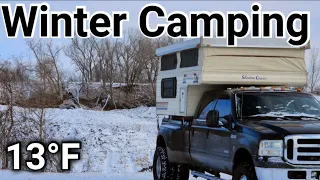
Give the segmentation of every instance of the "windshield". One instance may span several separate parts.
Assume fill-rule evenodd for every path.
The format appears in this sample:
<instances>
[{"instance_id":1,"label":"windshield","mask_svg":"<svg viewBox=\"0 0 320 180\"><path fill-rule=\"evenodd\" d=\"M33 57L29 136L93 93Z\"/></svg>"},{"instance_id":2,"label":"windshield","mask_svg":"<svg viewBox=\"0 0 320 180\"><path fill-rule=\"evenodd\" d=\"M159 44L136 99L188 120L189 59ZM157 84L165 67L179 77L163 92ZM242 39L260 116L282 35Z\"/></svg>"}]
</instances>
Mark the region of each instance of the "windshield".
<instances>
[{"instance_id":1,"label":"windshield","mask_svg":"<svg viewBox=\"0 0 320 180\"><path fill-rule=\"evenodd\" d=\"M250 117L262 116L267 117L320 117L320 105L318 100L317 100L311 95L299 93L283 92L241 92L236 94L236 110L238 119Z\"/></svg>"}]
</instances>

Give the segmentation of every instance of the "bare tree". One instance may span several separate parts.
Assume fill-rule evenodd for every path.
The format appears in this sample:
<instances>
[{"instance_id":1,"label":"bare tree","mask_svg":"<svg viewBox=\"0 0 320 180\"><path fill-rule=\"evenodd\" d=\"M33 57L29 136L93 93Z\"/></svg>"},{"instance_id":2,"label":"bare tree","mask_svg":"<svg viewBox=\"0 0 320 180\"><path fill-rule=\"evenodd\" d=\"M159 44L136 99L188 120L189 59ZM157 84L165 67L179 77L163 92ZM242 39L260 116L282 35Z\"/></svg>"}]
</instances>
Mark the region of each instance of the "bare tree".
<instances>
[{"instance_id":1,"label":"bare tree","mask_svg":"<svg viewBox=\"0 0 320 180\"><path fill-rule=\"evenodd\" d=\"M8 144L12 139L12 133L14 125L14 109L13 107L15 103L20 97L22 93L23 88L21 85L21 83L25 79L23 69L21 64L15 65L8 61L5 61L0 64L0 95L1 99L7 106L6 110L0 112L0 127L2 134L0 140L0 148L2 164L2 168L8 168L8 157L5 149Z\"/></svg>"},{"instance_id":2,"label":"bare tree","mask_svg":"<svg viewBox=\"0 0 320 180\"><path fill-rule=\"evenodd\" d=\"M31 41L27 41L27 44L30 49L34 55L36 59L37 64L36 67L36 71L40 80L42 85L42 89L41 92L47 92L45 91L55 92L61 100L63 95L62 82L61 72L58 66L58 60L59 54L62 49L62 48L57 46L55 47L52 42L53 41L46 41L46 42L42 40L37 41L33 40L29 40Z\"/></svg>"},{"instance_id":3,"label":"bare tree","mask_svg":"<svg viewBox=\"0 0 320 180\"><path fill-rule=\"evenodd\" d=\"M308 82L311 93L314 93L315 89L319 82L320 78L320 69L319 54L319 50L318 48L314 48L312 49L311 50L311 55L309 63L309 72L308 70L309 75Z\"/></svg>"},{"instance_id":4,"label":"bare tree","mask_svg":"<svg viewBox=\"0 0 320 180\"><path fill-rule=\"evenodd\" d=\"M88 83L100 81L102 84L99 97L96 100L96 104L101 101L101 96L104 92L110 94L112 100L114 100L114 92L113 87L114 83L118 81L120 83L124 82L126 85L120 89L125 91L125 97L126 101L130 101L129 94L135 96L135 88L138 83L148 83L151 88L152 94L155 100L156 83L156 79L158 71L159 58L155 56L155 50L157 48L181 41L183 39L174 39L166 36L156 39L150 39L145 37L136 29L128 29L122 39L110 40L112 39L98 39L93 37L86 39L74 38L69 45L65 47L64 52L74 63L82 75L82 83L86 84L84 88L88 97L89 87ZM119 92L118 96L121 97L121 93ZM107 98L104 95L102 99Z\"/></svg>"},{"instance_id":5,"label":"bare tree","mask_svg":"<svg viewBox=\"0 0 320 180\"><path fill-rule=\"evenodd\" d=\"M82 77L85 82L89 82L94 80L94 69L97 64L97 62L95 50L93 45L92 44L93 41L95 41L93 37L86 39L81 39L77 37L76 37L72 39L70 44L65 47L64 51L66 55L67 56L71 59L78 68L78 69L81 73L83 77Z\"/></svg>"},{"instance_id":6,"label":"bare tree","mask_svg":"<svg viewBox=\"0 0 320 180\"><path fill-rule=\"evenodd\" d=\"M125 82L127 87L127 91L129 92L131 91L134 84L138 82L142 76L142 73L144 69L144 66L145 60L140 53L141 53L145 50L143 48L146 41L146 38L140 34L137 30L133 29L129 29L127 32L126 36L118 47L117 55L118 64L121 70L123 76L124 82Z\"/></svg>"},{"instance_id":7,"label":"bare tree","mask_svg":"<svg viewBox=\"0 0 320 180\"><path fill-rule=\"evenodd\" d=\"M88 88L88 83L93 81L94 79L94 70L100 67L98 67L99 63L95 49L95 47L93 44L95 41L94 37L83 39L76 37L72 39L70 44L65 47L64 50L65 55L69 57L76 66L81 73L82 77L82 82L85 87L86 93L88 97L89 86Z\"/></svg>"},{"instance_id":8,"label":"bare tree","mask_svg":"<svg viewBox=\"0 0 320 180\"><path fill-rule=\"evenodd\" d=\"M48 131L50 127L50 120L51 118L45 109L45 108L23 108L16 110L14 118L15 125L13 129L12 136L15 140L18 140L22 142L21 158L25 161L31 158L30 153L26 151L26 147L29 142L35 141L40 141L44 143L48 143L53 140ZM40 171L47 171L45 170L54 171L60 171L61 164L59 162L57 154L53 155L54 154L44 154L47 161L46 167ZM24 164L20 168L26 170L27 168Z\"/></svg>"}]
</instances>

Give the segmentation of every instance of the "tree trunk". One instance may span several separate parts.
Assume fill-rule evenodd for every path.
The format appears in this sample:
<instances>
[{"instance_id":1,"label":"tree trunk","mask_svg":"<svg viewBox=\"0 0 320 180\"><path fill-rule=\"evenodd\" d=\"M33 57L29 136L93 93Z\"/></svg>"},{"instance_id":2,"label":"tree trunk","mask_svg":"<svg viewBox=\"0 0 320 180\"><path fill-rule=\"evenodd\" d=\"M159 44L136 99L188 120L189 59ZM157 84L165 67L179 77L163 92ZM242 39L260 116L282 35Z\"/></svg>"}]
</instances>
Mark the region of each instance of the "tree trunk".
<instances>
[{"instance_id":1,"label":"tree trunk","mask_svg":"<svg viewBox=\"0 0 320 180\"><path fill-rule=\"evenodd\" d=\"M8 167L8 154L6 152L6 147L4 146L3 150L5 150L3 153L1 158L2 162L2 169L7 169ZM5 142L4 144L6 144Z\"/></svg>"}]
</instances>

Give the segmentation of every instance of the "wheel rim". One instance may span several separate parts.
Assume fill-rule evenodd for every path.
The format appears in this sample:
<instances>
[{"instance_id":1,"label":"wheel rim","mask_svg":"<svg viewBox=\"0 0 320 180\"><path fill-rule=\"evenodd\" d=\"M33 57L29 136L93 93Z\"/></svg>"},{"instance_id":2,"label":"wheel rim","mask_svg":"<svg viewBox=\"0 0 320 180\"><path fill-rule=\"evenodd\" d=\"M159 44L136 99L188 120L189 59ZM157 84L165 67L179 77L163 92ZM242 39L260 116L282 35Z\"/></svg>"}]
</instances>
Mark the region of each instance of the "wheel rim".
<instances>
[{"instance_id":1,"label":"wheel rim","mask_svg":"<svg viewBox=\"0 0 320 180\"><path fill-rule=\"evenodd\" d=\"M161 173L161 169L162 171L161 166L161 162L160 157L157 158L156 167L156 171L158 179L160 179Z\"/></svg>"},{"instance_id":2,"label":"wheel rim","mask_svg":"<svg viewBox=\"0 0 320 180\"><path fill-rule=\"evenodd\" d=\"M242 175L240 179L241 180L247 180L247 177L244 175Z\"/></svg>"}]
</instances>

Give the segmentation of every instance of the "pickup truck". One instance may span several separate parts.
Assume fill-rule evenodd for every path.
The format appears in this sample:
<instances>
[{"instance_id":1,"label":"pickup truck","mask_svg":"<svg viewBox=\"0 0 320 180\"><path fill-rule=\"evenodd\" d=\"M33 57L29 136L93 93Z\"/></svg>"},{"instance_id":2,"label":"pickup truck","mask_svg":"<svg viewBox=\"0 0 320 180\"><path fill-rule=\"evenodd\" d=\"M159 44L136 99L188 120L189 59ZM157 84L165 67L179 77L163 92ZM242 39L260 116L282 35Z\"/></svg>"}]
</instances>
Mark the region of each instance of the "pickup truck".
<instances>
[{"instance_id":1,"label":"pickup truck","mask_svg":"<svg viewBox=\"0 0 320 180\"><path fill-rule=\"evenodd\" d=\"M206 92L200 100L194 117L169 116L162 119L159 127L153 163L153 176L155 180L163 180L176 179L185 180L189 179L190 171L193 176L208 179L220 179L220 173L231 174L233 180L272 180L295 179L320 180L320 103L313 95L294 90L254 89L239 89L214 90Z\"/></svg>"}]
</instances>

